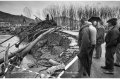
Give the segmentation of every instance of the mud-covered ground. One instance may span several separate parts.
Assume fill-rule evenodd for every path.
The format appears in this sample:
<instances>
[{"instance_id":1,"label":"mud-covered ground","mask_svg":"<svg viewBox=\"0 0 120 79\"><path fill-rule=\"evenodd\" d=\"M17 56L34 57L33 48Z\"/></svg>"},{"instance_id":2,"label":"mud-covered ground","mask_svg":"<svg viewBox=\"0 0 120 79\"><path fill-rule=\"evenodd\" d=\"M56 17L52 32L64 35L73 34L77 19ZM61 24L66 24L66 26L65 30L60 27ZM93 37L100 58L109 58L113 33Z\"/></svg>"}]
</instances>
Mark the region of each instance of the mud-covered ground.
<instances>
[{"instance_id":1,"label":"mud-covered ground","mask_svg":"<svg viewBox=\"0 0 120 79\"><path fill-rule=\"evenodd\" d=\"M118 67L114 66L115 70L114 68L114 74L113 75L107 74L102 73L106 70L100 69L102 68L100 67L105 65L105 44L106 43L102 44L102 55L100 59L94 59L93 57L92 63L91 70L91 74L90 78L120 78L120 67ZM76 75L78 79L78 67L77 67L79 62L77 60L75 64L74 62L74 65L71 66L70 69L69 69L65 72L66 74L61 77L63 78L76 78ZM94 52L93 56L94 56L96 52L94 50ZM83 78L88 78L90 77L86 77L86 76ZM115 60L116 58L116 56L114 55Z\"/></svg>"},{"instance_id":2,"label":"mud-covered ground","mask_svg":"<svg viewBox=\"0 0 120 79\"><path fill-rule=\"evenodd\" d=\"M75 57L79 50L77 49L79 48L75 48L73 47L77 45L77 40L71 36L63 33L61 32L56 32L52 33L46 36L41 40L32 48L30 54L29 52L29 57L27 54L26 59L25 57L21 63L20 67L25 68L29 70L32 70L33 72L24 71L21 69L16 70L15 68L9 77L14 78L29 78L40 77L40 75L37 76L35 73L36 72L40 73L41 74L46 73L44 72L49 70L47 69L51 67L54 65L50 63L49 60L52 60L58 63L66 65ZM53 74L55 78L61 71L58 71ZM26 64L27 61L27 66ZM31 63L28 63L29 62ZM34 76L33 74L34 73ZM58 74L55 74L56 73Z\"/></svg>"},{"instance_id":3,"label":"mud-covered ground","mask_svg":"<svg viewBox=\"0 0 120 79\"><path fill-rule=\"evenodd\" d=\"M43 70L45 70L52 65L48 62L48 59L52 59L60 63L64 62L62 63L66 64L68 63L72 60L72 56L70 60L69 57L74 50L78 50L77 51L79 50L75 47L77 46L70 47L70 45L69 47L68 44L64 46L66 46L68 46L68 50L64 51L64 52L61 57L57 55L61 54L60 51L63 51L62 47L63 49L64 45L62 46L55 45L53 42L53 46L47 46L49 45L49 42L47 42L48 45L44 46L41 50L40 48L40 52L38 49L34 57L39 60L36 60L40 63L34 66L35 67L37 68L31 68L30 70L34 71L32 72L23 71L21 72L13 72L11 76L9 77L14 78L31 78L40 77L40 76L35 74L34 72L39 72L40 74L44 73ZM114 75L104 74L103 72L104 70L99 67L102 66L105 64L105 42L102 46L102 57L99 59L94 59L93 57L93 60L91 72L91 78L120 78L120 67L115 67L115 71ZM74 78L75 76L74 74L70 72L71 74L66 75L64 78ZM77 69L76 69L78 64L74 64L77 66L72 67L72 70L79 70ZM58 52L54 51L56 52L50 52L53 51L52 48L55 49L59 50ZM58 74L53 76L56 76L61 72L57 73ZM72 53L73 57L75 56ZM31 50L33 51L37 50L35 49L36 50ZM60 61L61 59L62 61L62 62ZM95 50L94 53L95 55ZM67 59L68 56L68 61ZM48 49L49 47L49 51ZM67 36L68 38L68 35Z\"/></svg>"}]
</instances>

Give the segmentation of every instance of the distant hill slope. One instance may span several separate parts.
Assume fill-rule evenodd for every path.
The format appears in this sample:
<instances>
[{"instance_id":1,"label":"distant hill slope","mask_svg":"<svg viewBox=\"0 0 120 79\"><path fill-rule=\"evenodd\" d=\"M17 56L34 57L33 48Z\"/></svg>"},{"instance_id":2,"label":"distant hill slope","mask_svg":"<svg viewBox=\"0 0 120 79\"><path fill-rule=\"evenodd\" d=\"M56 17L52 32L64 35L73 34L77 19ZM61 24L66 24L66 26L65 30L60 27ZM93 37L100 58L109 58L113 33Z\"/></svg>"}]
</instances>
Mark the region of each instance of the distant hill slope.
<instances>
[{"instance_id":1,"label":"distant hill slope","mask_svg":"<svg viewBox=\"0 0 120 79\"><path fill-rule=\"evenodd\" d=\"M27 23L36 22L34 20L26 17L22 15L14 15L0 11L0 22L9 22L17 24L15 23L21 23L21 24L25 21Z\"/></svg>"}]
</instances>

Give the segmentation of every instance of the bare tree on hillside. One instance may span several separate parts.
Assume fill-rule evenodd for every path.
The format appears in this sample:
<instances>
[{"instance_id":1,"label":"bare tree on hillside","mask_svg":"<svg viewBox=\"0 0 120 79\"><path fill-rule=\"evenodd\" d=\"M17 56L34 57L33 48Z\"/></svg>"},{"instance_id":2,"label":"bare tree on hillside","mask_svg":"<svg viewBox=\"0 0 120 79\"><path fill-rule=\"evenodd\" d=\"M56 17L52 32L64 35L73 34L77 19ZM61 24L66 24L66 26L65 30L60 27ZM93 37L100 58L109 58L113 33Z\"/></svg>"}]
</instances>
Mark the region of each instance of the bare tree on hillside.
<instances>
[{"instance_id":1,"label":"bare tree on hillside","mask_svg":"<svg viewBox=\"0 0 120 79\"><path fill-rule=\"evenodd\" d=\"M70 20L69 18L70 22L70 30L73 30L73 26L74 28L73 23L73 22L75 18L75 8L71 5L69 9L69 16Z\"/></svg>"},{"instance_id":2,"label":"bare tree on hillside","mask_svg":"<svg viewBox=\"0 0 120 79\"><path fill-rule=\"evenodd\" d=\"M32 12L33 11L29 8L27 7L26 6L23 10L24 15L29 18L31 18Z\"/></svg>"},{"instance_id":3,"label":"bare tree on hillside","mask_svg":"<svg viewBox=\"0 0 120 79\"><path fill-rule=\"evenodd\" d=\"M62 8L62 25L65 26L67 22L66 19L67 21L67 9L64 5Z\"/></svg>"}]
</instances>

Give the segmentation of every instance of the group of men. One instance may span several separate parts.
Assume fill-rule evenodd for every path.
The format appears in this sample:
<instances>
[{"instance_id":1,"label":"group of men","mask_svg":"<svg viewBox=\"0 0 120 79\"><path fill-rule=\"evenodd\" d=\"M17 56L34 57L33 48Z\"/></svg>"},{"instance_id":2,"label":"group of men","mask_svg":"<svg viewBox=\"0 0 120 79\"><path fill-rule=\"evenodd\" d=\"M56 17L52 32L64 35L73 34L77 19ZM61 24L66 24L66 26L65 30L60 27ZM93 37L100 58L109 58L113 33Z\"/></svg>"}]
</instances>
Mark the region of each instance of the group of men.
<instances>
[{"instance_id":1,"label":"group of men","mask_svg":"<svg viewBox=\"0 0 120 79\"><path fill-rule=\"evenodd\" d=\"M92 17L89 19L88 19L84 17L84 18L81 19L81 26L79 31L79 35L78 42L80 53L78 55L79 60L80 60L79 77L87 76L90 77L91 67L93 54L94 48L96 51L96 53L94 58L99 59L101 58L102 50L102 49L101 45L105 42L106 43L105 50L106 48L105 59L105 66L101 66L101 68L105 70L104 74L114 74L114 66L116 66L120 67L120 46L118 38L120 37L120 33L119 28L117 24L117 18L112 18L107 21L108 27L109 29L105 36L105 30L102 20L98 17ZM116 52L116 61L114 64L114 55Z\"/></svg>"}]
</instances>

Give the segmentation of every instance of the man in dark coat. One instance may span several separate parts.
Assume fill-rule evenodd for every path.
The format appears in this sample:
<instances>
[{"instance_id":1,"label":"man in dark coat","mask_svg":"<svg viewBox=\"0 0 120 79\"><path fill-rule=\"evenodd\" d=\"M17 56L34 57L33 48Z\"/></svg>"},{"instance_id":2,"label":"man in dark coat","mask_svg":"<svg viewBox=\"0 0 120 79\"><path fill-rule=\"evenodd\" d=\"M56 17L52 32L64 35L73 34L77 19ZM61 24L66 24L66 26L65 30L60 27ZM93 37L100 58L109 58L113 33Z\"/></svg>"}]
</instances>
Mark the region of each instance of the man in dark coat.
<instances>
[{"instance_id":1,"label":"man in dark coat","mask_svg":"<svg viewBox=\"0 0 120 79\"><path fill-rule=\"evenodd\" d=\"M78 54L78 58L79 58L81 65L80 63L81 67L79 70L79 71L80 74L78 75L82 75L80 77L84 76L83 75L83 73L89 76L90 76L91 65L92 61L92 56L93 52L96 42L96 28L92 26L92 23L88 22L87 19L83 18L81 21L82 25L80 30L79 33L78 46L79 44L80 53Z\"/></svg>"},{"instance_id":2,"label":"man in dark coat","mask_svg":"<svg viewBox=\"0 0 120 79\"><path fill-rule=\"evenodd\" d=\"M119 35L117 48L116 49L116 60L114 64L114 66L120 67L120 35ZM118 27L119 29L119 34L120 32L120 27Z\"/></svg>"},{"instance_id":3,"label":"man in dark coat","mask_svg":"<svg viewBox=\"0 0 120 79\"><path fill-rule=\"evenodd\" d=\"M107 21L108 25L108 26L110 29L107 34L105 38L106 46L105 62L105 66L102 66L100 67L106 70L104 73L107 74L114 74L114 55L116 51L117 44L117 40L119 36L119 31L117 27L116 26L117 22L117 18L113 18Z\"/></svg>"},{"instance_id":4,"label":"man in dark coat","mask_svg":"<svg viewBox=\"0 0 120 79\"><path fill-rule=\"evenodd\" d=\"M104 42L105 31L104 27L102 23L102 21L100 21L99 23L98 21L97 30L97 37L96 48L95 46L96 51L95 58L99 59L100 58L102 53L102 49L101 44L105 43Z\"/></svg>"}]
</instances>

